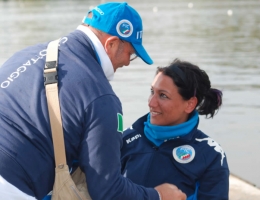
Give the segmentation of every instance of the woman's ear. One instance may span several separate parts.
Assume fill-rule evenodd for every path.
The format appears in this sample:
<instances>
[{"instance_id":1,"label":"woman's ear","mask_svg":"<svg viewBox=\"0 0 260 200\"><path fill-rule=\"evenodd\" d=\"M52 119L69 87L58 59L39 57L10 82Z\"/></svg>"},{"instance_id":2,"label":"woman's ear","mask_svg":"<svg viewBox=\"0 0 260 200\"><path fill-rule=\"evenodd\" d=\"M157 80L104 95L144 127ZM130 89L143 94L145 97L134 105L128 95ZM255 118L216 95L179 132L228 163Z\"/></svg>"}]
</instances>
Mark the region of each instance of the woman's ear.
<instances>
[{"instance_id":1,"label":"woman's ear","mask_svg":"<svg viewBox=\"0 0 260 200\"><path fill-rule=\"evenodd\" d=\"M197 101L197 97L192 97L187 101L187 105L185 109L185 112L189 114L190 113L196 108L198 100Z\"/></svg>"}]
</instances>

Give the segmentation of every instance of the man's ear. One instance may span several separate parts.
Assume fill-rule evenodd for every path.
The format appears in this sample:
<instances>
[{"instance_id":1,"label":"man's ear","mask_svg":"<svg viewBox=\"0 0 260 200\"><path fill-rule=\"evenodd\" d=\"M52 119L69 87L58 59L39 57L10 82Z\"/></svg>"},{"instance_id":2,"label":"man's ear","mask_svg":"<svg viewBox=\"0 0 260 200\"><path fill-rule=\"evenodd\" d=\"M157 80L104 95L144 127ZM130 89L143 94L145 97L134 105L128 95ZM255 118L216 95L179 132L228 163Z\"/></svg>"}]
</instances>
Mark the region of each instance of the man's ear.
<instances>
[{"instance_id":1,"label":"man's ear","mask_svg":"<svg viewBox=\"0 0 260 200\"><path fill-rule=\"evenodd\" d=\"M186 109L185 107L185 112L189 114L190 113L196 108L198 100L197 101L197 97L191 97L187 102Z\"/></svg>"},{"instance_id":2,"label":"man's ear","mask_svg":"<svg viewBox=\"0 0 260 200\"><path fill-rule=\"evenodd\" d=\"M110 36L108 37L107 37L104 44L104 48L108 55L109 54L111 53L109 52L113 52L114 49L118 49L114 47L117 47L119 43L119 38L115 36Z\"/></svg>"}]
</instances>

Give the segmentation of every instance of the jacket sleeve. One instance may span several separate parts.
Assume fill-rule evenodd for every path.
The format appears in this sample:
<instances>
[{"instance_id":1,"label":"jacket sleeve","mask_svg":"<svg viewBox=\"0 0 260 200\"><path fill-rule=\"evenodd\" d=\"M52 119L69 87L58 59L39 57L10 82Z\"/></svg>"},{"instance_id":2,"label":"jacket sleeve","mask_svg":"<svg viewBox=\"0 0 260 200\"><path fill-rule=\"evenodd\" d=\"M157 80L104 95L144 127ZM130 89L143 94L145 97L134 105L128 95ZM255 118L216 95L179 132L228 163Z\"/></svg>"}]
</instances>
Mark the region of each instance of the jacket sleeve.
<instances>
[{"instance_id":1,"label":"jacket sleeve","mask_svg":"<svg viewBox=\"0 0 260 200\"><path fill-rule=\"evenodd\" d=\"M228 200L229 184L229 171L226 158L223 159L223 162L221 166L221 154L217 153L217 155L215 159L214 160L203 174L201 179L199 181L200 187L199 185L198 198L200 200L209 200L207 199L216 200Z\"/></svg>"},{"instance_id":2,"label":"jacket sleeve","mask_svg":"<svg viewBox=\"0 0 260 200\"><path fill-rule=\"evenodd\" d=\"M117 97L113 95L106 95L97 99L90 104L85 112L84 135L80 147L80 157L79 159L81 168L85 172L90 196L95 200L123 200L131 200L135 199L142 200L158 200L159 198L157 191L152 188L146 188L135 184L126 178L124 178L121 174L120 149L122 144L122 132L123 128L121 119L122 113L121 103Z\"/></svg>"}]
</instances>

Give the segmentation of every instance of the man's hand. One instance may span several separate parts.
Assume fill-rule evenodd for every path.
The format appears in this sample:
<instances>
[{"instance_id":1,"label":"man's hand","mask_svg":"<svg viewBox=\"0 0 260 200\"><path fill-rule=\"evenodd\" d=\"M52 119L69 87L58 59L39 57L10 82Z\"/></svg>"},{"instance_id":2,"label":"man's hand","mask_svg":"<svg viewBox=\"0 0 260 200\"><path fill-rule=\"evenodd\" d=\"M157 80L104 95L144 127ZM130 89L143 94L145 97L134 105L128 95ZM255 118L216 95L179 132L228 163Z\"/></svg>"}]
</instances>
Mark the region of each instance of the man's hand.
<instances>
[{"instance_id":1,"label":"man's hand","mask_svg":"<svg viewBox=\"0 0 260 200\"><path fill-rule=\"evenodd\" d=\"M174 185L166 183L160 185L155 187L155 191L156 189L159 193L161 197L161 200L186 200L186 198L187 198L185 193L184 193L180 190Z\"/></svg>"}]
</instances>

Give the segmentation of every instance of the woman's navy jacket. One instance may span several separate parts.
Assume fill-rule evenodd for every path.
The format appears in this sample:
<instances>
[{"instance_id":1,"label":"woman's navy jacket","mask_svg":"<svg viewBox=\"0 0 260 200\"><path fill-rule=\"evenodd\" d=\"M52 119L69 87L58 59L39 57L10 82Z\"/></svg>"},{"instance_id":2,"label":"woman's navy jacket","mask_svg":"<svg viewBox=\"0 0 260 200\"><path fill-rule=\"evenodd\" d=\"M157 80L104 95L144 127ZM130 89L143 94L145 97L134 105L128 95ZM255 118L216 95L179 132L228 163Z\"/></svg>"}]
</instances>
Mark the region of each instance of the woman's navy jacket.
<instances>
[{"instance_id":1,"label":"woman's navy jacket","mask_svg":"<svg viewBox=\"0 0 260 200\"><path fill-rule=\"evenodd\" d=\"M131 180L135 183L149 187L154 187L163 183L170 183L174 184L185 193L189 199L210 200L228 200L229 182L229 171L226 156L224 152L218 143L202 132L195 127L189 134L179 138L170 140L157 147L147 139L144 133L144 123L147 119L147 114L136 121L132 126L132 127L124 131L123 138L123 147L121 151L122 174Z\"/></svg>"}]
</instances>

